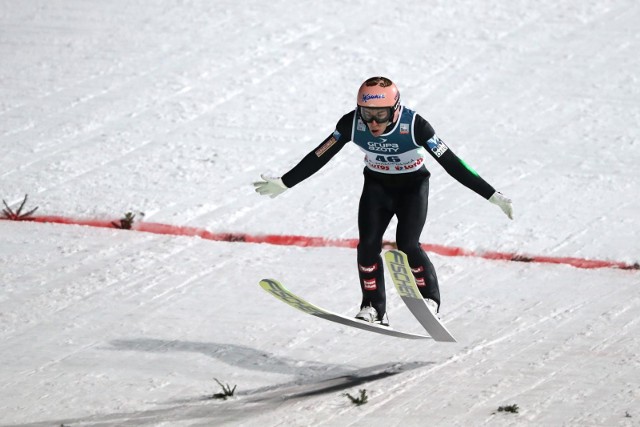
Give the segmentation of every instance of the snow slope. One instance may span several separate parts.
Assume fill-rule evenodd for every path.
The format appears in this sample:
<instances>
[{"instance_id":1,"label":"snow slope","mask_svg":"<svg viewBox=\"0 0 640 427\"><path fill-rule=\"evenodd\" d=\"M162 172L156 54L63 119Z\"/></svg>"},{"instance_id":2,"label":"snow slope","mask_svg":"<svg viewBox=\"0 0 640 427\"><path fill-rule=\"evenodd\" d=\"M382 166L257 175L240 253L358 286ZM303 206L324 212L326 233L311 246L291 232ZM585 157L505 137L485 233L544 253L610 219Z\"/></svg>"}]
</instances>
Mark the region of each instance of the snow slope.
<instances>
[{"instance_id":1,"label":"snow slope","mask_svg":"<svg viewBox=\"0 0 640 427\"><path fill-rule=\"evenodd\" d=\"M219 1L0 1L0 197L15 209L26 194L38 214L111 221L126 212L145 212L144 221L190 226L217 232L355 238L357 205L361 188L362 154L348 146L314 177L273 200L255 195L251 183L263 172L283 174L332 131L336 121L352 107L359 82L372 75L386 75L398 82L405 104L424 115L453 150L514 202L516 219L510 222L499 210L454 181L433 161L429 218L422 237L424 242L483 250L637 263L640 259L640 178L634 168L640 161L640 4L631 0L432 2L373 3L369 2ZM270 297L257 284L262 277L274 277L312 302L345 315L354 314L360 301L354 249L215 242L198 238L69 225L0 221L0 426L84 425L403 426L633 426L640 425L640 277L637 270L595 269L431 255L441 280L443 318L459 344L406 341L349 329L301 314ZM421 332L398 297L389 290L389 315L394 328ZM221 389L214 379L238 388L234 398L224 401L209 398ZM370 402L357 408L342 394L366 389ZM514 403L521 409L515 414L496 411ZM394 239L394 222L385 237Z\"/></svg>"}]
</instances>

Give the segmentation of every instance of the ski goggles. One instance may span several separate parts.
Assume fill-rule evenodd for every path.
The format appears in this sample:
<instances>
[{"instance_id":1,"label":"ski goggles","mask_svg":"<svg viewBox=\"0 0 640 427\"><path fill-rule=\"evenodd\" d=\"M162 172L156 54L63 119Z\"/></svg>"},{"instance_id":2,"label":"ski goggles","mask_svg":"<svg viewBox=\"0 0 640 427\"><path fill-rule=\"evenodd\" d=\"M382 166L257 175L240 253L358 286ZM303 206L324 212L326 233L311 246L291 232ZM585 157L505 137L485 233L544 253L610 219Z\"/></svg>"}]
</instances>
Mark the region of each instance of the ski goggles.
<instances>
[{"instance_id":1,"label":"ski goggles","mask_svg":"<svg viewBox=\"0 0 640 427\"><path fill-rule=\"evenodd\" d=\"M386 123L391 121L393 117L394 111L392 107L364 107L360 106L359 109L360 116L365 123L371 123L374 121L380 124Z\"/></svg>"}]
</instances>

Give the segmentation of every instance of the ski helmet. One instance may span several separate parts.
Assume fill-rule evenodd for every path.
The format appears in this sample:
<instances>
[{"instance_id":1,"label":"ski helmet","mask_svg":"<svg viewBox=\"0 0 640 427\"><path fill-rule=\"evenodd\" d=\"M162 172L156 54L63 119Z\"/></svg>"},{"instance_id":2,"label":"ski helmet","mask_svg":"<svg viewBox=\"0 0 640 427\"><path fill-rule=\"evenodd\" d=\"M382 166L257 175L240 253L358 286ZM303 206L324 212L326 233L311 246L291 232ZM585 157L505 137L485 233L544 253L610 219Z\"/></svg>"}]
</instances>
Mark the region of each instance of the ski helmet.
<instances>
[{"instance_id":1,"label":"ski helmet","mask_svg":"<svg viewBox=\"0 0 640 427\"><path fill-rule=\"evenodd\" d=\"M400 94L395 84L389 78L378 76L367 79L360 87L357 98L358 112L363 121L369 123L375 120L377 123L392 122L396 122L398 118L400 109Z\"/></svg>"}]
</instances>

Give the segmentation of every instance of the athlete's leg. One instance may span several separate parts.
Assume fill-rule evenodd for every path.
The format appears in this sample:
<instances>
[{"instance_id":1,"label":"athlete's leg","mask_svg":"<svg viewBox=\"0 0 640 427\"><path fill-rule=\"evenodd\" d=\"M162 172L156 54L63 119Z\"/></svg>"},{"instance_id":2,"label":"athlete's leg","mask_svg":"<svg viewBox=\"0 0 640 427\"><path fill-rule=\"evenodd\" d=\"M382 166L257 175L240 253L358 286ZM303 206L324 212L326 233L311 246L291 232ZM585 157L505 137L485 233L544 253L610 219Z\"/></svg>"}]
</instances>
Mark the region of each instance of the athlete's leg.
<instances>
[{"instance_id":1,"label":"athlete's leg","mask_svg":"<svg viewBox=\"0 0 640 427\"><path fill-rule=\"evenodd\" d=\"M440 297L438 281L434 266L420 245L419 239L426 220L428 207L429 180L427 178L402 190L396 214L398 219L397 238L398 249L406 253L418 286L423 297L431 299L440 305Z\"/></svg>"},{"instance_id":2,"label":"athlete's leg","mask_svg":"<svg viewBox=\"0 0 640 427\"><path fill-rule=\"evenodd\" d=\"M360 199L358 215L359 241L357 252L358 269L363 298L362 299L361 308L370 305L374 307L378 313L380 321L386 312L386 298L383 266L381 256L383 235L393 215L393 203L384 187L372 180L365 177L365 181L362 194Z\"/></svg>"}]
</instances>

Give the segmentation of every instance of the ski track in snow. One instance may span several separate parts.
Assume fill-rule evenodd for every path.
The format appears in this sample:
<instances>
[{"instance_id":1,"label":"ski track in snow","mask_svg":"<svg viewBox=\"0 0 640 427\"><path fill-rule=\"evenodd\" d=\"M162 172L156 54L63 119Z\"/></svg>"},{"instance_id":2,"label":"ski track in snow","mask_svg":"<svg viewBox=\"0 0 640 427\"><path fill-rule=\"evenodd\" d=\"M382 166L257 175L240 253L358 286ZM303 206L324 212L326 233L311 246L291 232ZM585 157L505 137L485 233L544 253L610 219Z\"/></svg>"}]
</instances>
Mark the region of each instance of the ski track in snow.
<instances>
[{"instance_id":1,"label":"ski track in snow","mask_svg":"<svg viewBox=\"0 0 640 427\"><path fill-rule=\"evenodd\" d=\"M363 2L221 2L177 1L156 3L115 1L104 5L36 0L22 4L0 0L0 197L15 208L27 193L38 214L109 219L126 212L145 213L145 221L227 233L316 236L332 239L357 238L356 213L362 178L361 152L349 145L314 177L274 200L258 197L250 184L262 173L283 174L329 134L340 117L354 106L354 89L369 75L389 75L399 84L404 103L426 117L453 150L514 201L515 222L447 176L433 161L427 164L432 173L429 217L421 241L480 252L489 251L636 262L640 253L640 201L635 195L640 182L634 166L640 161L639 5L632 1L440 2L379 5ZM354 249L233 243L80 226L0 221L0 426L165 426L425 426L640 426L640 280L637 271L576 269L569 266L506 262L432 254L443 290L443 319L459 344L418 343L369 334L307 316L267 296L257 282L271 276L314 304L351 316L360 300ZM387 290L390 321L398 329L421 332L399 297ZM220 389L214 379L237 386L236 396L224 402L209 398ZM370 403L353 407L342 393L355 393L366 388ZM498 406L518 404L519 414L497 413ZM395 241L393 221L384 239Z\"/></svg>"}]
</instances>

